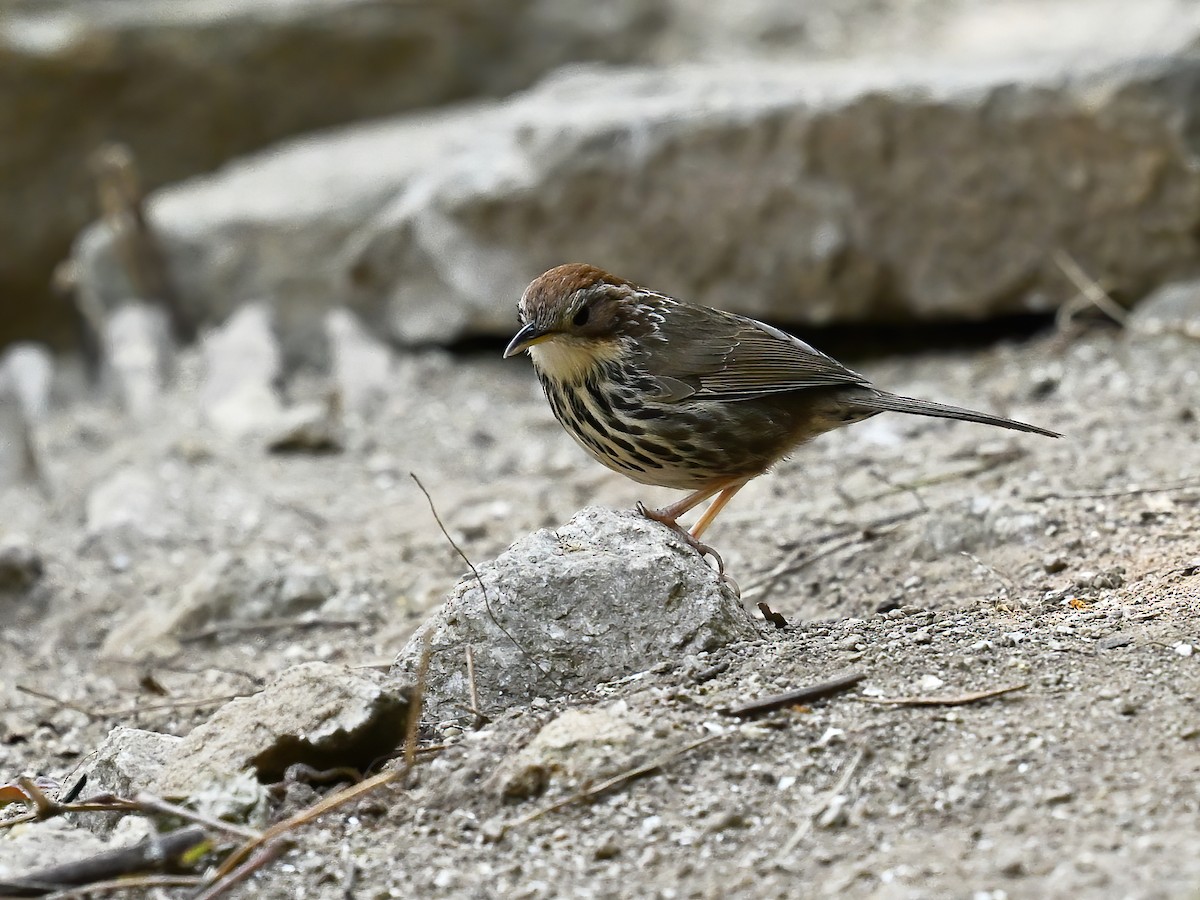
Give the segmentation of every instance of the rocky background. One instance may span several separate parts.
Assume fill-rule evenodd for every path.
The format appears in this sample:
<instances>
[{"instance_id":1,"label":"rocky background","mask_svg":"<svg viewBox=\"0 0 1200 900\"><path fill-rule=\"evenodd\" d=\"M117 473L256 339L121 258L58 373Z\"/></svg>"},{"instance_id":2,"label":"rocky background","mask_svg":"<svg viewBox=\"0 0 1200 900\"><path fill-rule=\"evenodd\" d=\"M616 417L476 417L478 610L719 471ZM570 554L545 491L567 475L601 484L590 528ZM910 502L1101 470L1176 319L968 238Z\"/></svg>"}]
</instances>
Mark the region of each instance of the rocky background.
<instances>
[{"instance_id":1,"label":"rocky background","mask_svg":"<svg viewBox=\"0 0 1200 900\"><path fill-rule=\"evenodd\" d=\"M179 885L144 887L156 896L191 896L243 842L288 821L229 895L251 897L1195 896L1200 884L1200 360L1200 5L1180 0L699 1L0 0L0 804L0 896L78 884L56 867L114 852L126 873L138 841L213 842ZM627 482L587 460L551 418L526 362L498 359L522 287L546 266L588 260L656 288L790 326L894 391L990 409L1065 432L1061 442L893 415L825 437L747 488L709 533L729 571L725 580L670 534L628 511L672 496ZM56 806L85 774L82 799L118 795L75 813ZM364 775L378 777L332 812L319 807Z\"/></svg>"}]
</instances>

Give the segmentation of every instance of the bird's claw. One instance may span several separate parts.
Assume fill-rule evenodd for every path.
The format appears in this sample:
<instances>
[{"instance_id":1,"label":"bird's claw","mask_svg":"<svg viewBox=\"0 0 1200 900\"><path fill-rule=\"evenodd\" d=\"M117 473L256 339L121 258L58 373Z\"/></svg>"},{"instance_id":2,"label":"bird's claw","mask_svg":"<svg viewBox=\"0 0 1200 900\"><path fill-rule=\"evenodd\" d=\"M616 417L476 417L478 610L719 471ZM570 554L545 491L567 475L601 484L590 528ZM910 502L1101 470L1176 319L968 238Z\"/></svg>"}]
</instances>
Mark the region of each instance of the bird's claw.
<instances>
[{"instance_id":1,"label":"bird's claw","mask_svg":"<svg viewBox=\"0 0 1200 900\"><path fill-rule=\"evenodd\" d=\"M637 511L643 516L666 526L674 531L703 558L711 556L716 563L717 567L716 571L723 581L727 580L725 574L725 569L722 557L714 548L695 537L674 519L663 515L658 511L647 508L644 503L639 501L636 506Z\"/></svg>"}]
</instances>

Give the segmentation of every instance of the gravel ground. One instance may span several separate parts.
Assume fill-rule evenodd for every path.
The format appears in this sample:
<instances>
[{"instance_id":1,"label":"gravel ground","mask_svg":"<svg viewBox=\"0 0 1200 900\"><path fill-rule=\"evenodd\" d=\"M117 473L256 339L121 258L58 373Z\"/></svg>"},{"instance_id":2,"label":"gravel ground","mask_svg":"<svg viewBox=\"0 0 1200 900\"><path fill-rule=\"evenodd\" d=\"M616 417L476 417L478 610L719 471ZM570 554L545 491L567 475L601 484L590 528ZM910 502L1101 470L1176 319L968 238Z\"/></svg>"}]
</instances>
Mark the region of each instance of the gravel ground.
<instances>
[{"instance_id":1,"label":"gravel ground","mask_svg":"<svg viewBox=\"0 0 1200 900\"><path fill-rule=\"evenodd\" d=\"M1178 335L1143 336L1100 328L965 351L850 362L889 390L1001 412L1065 432L1061 441L929 420L887 415L823 438L745 489L709 533L750 608L763 601L790 624L713 654L666 660L652 671L580 695L515 710L479 729L445 735L410 779L300 831L297 848L230 896L261 897L1172 897L1197 897L1200 886L1200 343ZM67 782L116 724L184 735L218 705L181 703L248 691L297 661L385 665L463 570L408 473L419 475L452 534L474 560L488 559L533 528L564 522L581 506L664 502L672 493L640 487L592 464L553 422L526 362L433 353L404 359L388 399L373 415L347 422L342 453L273 455L223 443L206 431L186 379L151 420L137 422L99 404L54 413L38 434L51 493L9 491L3 530L43 559L46 573L30 591L0 595L0 777L34 772ZM108 638L149 603L170 603L219 552L243 554L284 575L316 571L334 587L314 622L279 623L166 645ZM866 676L853 691L756 718L736 720L722 710L769 694L820 682L850 669ZM567 712L613 725L572 746L565 761L541 760L533 787L522 780L540 728ZM616 774L658 760L662 766L587 800L548 808ZM902 698L949 699L1007 686L1020 689L983 701L922 706L878 702ZM313 789L293 785L275 813L282 816L314 801ZM297 380L295 396L319 394L320 380Z\"/></svg>"}]
</instances>

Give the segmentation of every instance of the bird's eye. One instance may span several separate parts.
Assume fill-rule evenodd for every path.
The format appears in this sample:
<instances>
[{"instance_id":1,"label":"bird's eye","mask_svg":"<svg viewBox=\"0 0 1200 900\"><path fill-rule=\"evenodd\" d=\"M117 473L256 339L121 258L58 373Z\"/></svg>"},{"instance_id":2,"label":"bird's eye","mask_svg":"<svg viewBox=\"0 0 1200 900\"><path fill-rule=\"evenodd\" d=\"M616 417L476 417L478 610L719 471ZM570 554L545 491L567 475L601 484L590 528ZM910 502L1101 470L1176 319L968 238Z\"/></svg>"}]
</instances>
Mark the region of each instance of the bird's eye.
<instances>
[{"instance_id":1,"label":"bird's eye","mask_svg":"<svg viewBox=\"0 0 1200 900\"><path fill-rule=\"evenodd\" d=\"M590 315L589 308L585 305L576 312L572 319L573 324L578 327L581 327L587 324Z\"/></svg>"}]
</instances>

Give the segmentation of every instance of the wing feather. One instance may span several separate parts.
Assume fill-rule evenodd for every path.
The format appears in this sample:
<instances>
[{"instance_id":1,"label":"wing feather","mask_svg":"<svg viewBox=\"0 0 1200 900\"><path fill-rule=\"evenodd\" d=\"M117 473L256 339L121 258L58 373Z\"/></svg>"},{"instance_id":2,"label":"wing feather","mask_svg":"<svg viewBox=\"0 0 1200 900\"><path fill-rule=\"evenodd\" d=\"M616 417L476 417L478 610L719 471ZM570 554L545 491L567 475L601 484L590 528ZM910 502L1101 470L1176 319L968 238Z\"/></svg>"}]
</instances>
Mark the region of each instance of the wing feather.
<instances>
[{"instance_id":1,"label":"wing feather","mask_svg":"<svg viewBox=\"0 0 1200 900\"><path fill-rule=\"evenodd\" d=\"M716 400L738 401L783 392L824 387L868 384L867 379L786 332L749 318L721 311L679 303L668 310L652 339L643 342L644 366L648 374L673 382L672 399L679 399L678 381L690 385L693 396Z\"/></svg>"}]
</instances>

